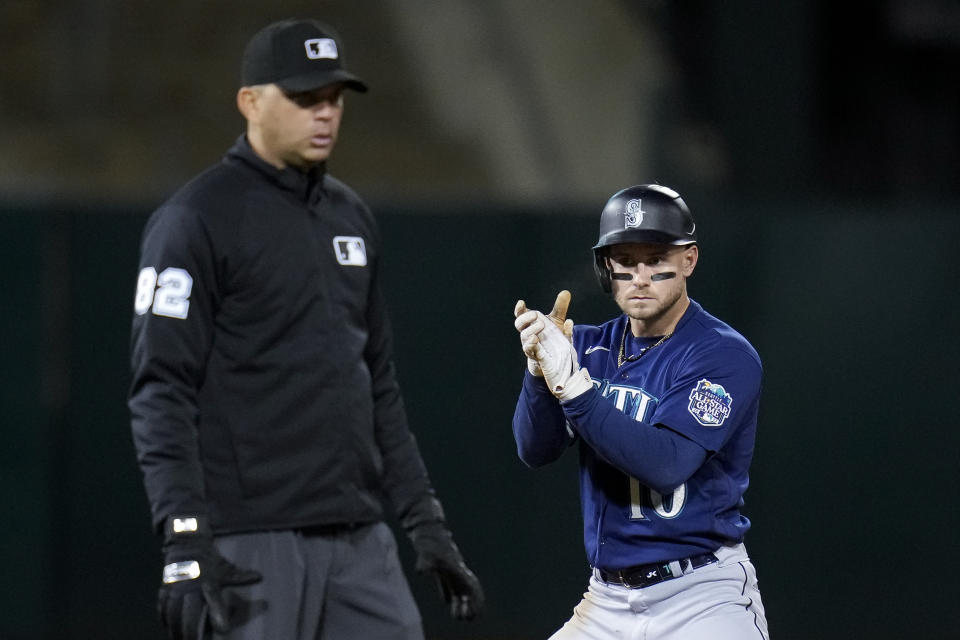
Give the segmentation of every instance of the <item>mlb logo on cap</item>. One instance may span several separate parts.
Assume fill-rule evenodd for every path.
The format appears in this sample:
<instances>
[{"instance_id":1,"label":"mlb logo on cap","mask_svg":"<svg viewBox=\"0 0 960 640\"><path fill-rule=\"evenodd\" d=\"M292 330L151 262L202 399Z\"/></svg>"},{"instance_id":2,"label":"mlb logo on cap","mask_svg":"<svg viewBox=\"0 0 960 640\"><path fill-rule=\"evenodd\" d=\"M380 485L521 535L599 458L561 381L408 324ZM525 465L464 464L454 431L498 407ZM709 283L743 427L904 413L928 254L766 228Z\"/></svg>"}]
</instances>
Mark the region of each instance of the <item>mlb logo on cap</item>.
<instances>
[{"instance_id":1,"label":"mlb logo on cap","mask_svg":"<svg viewBox=\"0 0 960 640\"><path fill-rule=\"evenodd\" d=\"M338 52L336 42L330 38L316 38L306 40L304 43L308 59L338 59Z\"/></svg>"},{"instance_id":2,"label":"mlb logo on cap","mask_svg":"<svg viewBox=\"0 0 960 640\"><path fill-rule=\"evenodd\" d=\"M309 91L336 83L360 92L365 92L367 88L364 82L345 68L343 45L332 28L316 20L285 20L271 24L257 32L249 41L244 51L241 67L241 86L275 84L285 91L294 92Z\"/></svg>"}]
</instances>

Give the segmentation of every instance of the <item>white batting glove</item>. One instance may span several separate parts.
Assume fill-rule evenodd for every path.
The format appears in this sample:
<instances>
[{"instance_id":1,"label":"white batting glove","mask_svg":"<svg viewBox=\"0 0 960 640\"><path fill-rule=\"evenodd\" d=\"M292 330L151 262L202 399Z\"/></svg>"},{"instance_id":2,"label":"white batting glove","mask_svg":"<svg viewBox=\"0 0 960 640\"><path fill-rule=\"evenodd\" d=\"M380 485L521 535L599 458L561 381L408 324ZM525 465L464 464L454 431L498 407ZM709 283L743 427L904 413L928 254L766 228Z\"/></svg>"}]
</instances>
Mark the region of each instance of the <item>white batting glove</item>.
<instances>
[{"instance_id":1,"label":"white batting glove","mask_svg":"<svg viewBox=\"0 0 960 640\"><path fill-rule=\"evenodd\" d=\"M539 341L537 336L543 329L546 323L545 317L538 311L528 311L524 310L517 315L515 322L515 327L520 333L521 347L528 360L528 369L532 375L543 377L543 373L538 361L539 353ZM515 310L521 310L524 301L519 301Z\"/></svg>"},{"instance_id":2,"label":"white batting glove","mask_svg":"<svg viewBox=\"0 0 960 640\"><path fill-rule=\"evenodd\" d=\"M528 358L528 367L535 365L544 378L550 391L562 401L574 398L587 391L593 386L587 370L579 367L577 356L568 334L552 320L538 311L522 311L515 320L515 327L520 333L522 349ZM569 323L572 331L572 321L564 321L564 328ZM522 310L519 302L516 310Z\"/></svg>"},{"instance_id":3,"label":"white batting glove","mask_svg":"<svg viewBox=\"0 0 960 640\"><path fill-rule=\"evenodd\" d=\"M573 320L565 318L571 297L569 291L563 289L558 295L551 312L547 317L562 330L563 334L569 339L572 345ZM515 325L519 332L536 316L526 316L523 327L519 322L519 316L529 313L524 300L518 300L514 309L514 315L518 320ZM527 367L531 374L537 377L544 377L535 356L531 356L528 352L528 345L522 345L523 349L528 356Z\"/></svg>"},{"instance_id":4,"label":"white batting glove","mask_svg":"<svg viewBox=\"0 0 960 640\"><path fill-rule=\"evenodd\" d=\"M540 314L540 318L521 333L521 342L532 342L533 338L529 336L525 337L524 332L535 333L537 360L549 389L561 401L573 399L588 391L593 387L589 374L586 369L580 367L575 349L569 340L557 326ZM542 324L539 332L535 329Z\"/></svg>"},{"instance_id":5,"label":"white batting glove","mask_svg":"<svg viewBox=\"0 0 960 640\"><path fill-rule=\"evenodd\" d=\"M523 300L519 300L516 305L514 312L516 317L515 326L521 333L521 347L527 358L527 367L530 373L537 377L544 377L535 354L535 340L531 340L528 335L528 339L525 343L522 333L531 323L538 320L537 312L533 311L527 311Z\"/></svg>"}]
</instances>

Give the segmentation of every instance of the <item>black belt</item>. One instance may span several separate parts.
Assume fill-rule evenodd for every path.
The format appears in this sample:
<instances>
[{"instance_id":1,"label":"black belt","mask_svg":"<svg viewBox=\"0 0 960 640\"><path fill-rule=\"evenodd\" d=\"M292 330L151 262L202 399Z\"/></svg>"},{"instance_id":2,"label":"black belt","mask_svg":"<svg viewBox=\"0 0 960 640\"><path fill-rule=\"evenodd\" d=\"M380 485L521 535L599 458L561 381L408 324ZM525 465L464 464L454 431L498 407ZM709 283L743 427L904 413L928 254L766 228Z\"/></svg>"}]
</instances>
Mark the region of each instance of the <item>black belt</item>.
<instances>
[{"instance_id":1,"label":"black belt","mask_svg":"<svg viewBox=\"0 0 960 640\"><path fill-rule=\"evenodd\" d=\"M598 568L597 573L600 579L606 583L619 584L631 588L641 588L649 586L677 577L683 573L675 575L671 567L672 562L638 565L614 571L610 571ZM713 553L706 553L678 560L682 572L688 567L693 570L719 561Z\"/></svg>"},{"instance_id":2,"label":"black belt","mask_svg":"<svg viewBox=\"0 0 960 640\"><path fill-rule=\"evenodd\" d=\"M373 524L369 522L362 522L358 523L339 523L303 526L295 530L305 536L337 536L353 532L363 527Z\"/></svg>"}]
</instances>

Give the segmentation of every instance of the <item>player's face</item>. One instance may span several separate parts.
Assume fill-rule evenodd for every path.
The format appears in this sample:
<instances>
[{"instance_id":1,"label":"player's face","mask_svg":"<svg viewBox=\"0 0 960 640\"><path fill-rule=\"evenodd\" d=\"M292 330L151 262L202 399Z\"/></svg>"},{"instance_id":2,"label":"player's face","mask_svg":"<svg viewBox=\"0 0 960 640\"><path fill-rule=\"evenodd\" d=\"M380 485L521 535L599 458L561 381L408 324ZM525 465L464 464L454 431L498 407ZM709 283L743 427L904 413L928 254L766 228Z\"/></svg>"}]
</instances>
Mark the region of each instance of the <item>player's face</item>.
<instances>
[{"instance_id":1,"label":"player's face","mask_svg":"<svg viewBox=\"0 0 960 640\"><path fill-rule=\"evenodd\" d=\"M611 246L608 254L607 262L612 274L612 292L617 303L625 314L636 321L642 335L661 335L671 330L686 308L686 278L692 274L698 258L698 249L695 244L679 247L667 245L632 243Z\"/></svg>"},{"instance_id":2,"label":"player's face","mask_svg":"<svg viewBox=\"0 0 960 640\"><path fill-rule=\"evenodd\" d=\"M253 147L266 161L280 168L288 166L305 168L327 160L330 156L336 143L343 112L343 84L337 83L309 91L289 94L273 84L241 89L241 94L247 89L253 93L247 97L248 106L245 110L241 96L241 109L248 120L248 136Z\"/></svg>"}]
</instances>

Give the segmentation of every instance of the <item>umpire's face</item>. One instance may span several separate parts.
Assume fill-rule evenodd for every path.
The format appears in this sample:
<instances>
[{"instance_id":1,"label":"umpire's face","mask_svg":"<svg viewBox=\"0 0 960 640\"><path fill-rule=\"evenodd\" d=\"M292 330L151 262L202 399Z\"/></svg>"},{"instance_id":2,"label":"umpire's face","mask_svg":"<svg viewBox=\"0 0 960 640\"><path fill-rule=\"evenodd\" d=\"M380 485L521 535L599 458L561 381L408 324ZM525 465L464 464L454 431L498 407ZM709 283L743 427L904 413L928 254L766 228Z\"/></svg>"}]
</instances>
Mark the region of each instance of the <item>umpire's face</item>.
<instances>
[{"instance_id":1,"label":"umpire's face","mask_svg":"<svg viewBox=\"0 0 960 640\"><path fill-rule=\"evenodd\" d=\"M248 123L247 137L254 150L269 163L279 168L289 167L306 168L325 161L330 157L337 140L343 112L343 84L337 83L307 91L290 94L273 84L241 88L238 94L238 106Z\"/></svg>"},{"instance_id":2,"label":"umpire's face","mask_svg":"<svg viewBox=\"0 0 960 640\"><path fill-rule=\"evenodd\" d=\"M698 249L696 245L676 246L659 244L627 243L611 246L606 259L613 276L611 281L614 298L624 313L634 320L638 321L644 335L663 335L671 330L686 307L686 279L692 274L698 260Z\"/></svg>"}]
</instances>

